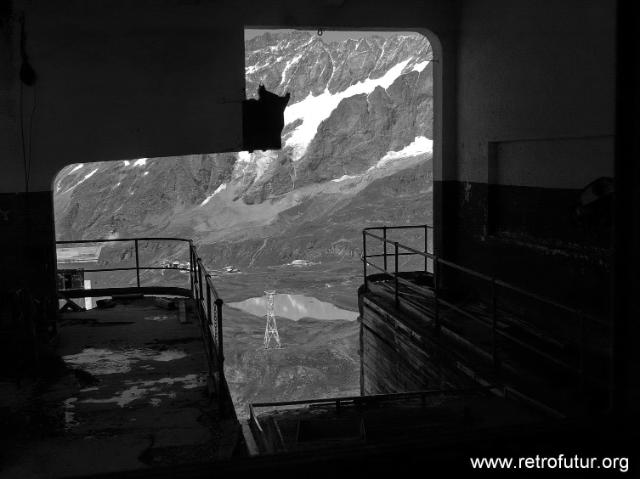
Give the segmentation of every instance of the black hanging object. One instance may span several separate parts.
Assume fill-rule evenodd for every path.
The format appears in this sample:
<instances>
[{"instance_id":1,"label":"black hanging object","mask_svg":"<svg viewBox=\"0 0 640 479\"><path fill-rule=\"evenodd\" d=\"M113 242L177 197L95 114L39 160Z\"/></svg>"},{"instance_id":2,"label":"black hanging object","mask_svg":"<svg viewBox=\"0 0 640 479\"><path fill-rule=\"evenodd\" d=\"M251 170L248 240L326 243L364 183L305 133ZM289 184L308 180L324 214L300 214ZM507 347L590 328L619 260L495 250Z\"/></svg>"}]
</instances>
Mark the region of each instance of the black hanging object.
<instances>
[{"instance_id":1,"label":"black hanging object","mask_svg":"<svg viewBox=\"0 0 640 479\"><path fill-rule=\"evenodd\" d=\"M258 149L264 150L281 148L281 135L284 124L284 110L290 98L289 92L284 96L280 96L271 92L267 91L263 84L258 87L258 99L243 100L243 150L252 151Z\"/></svg>"}]
</instances>

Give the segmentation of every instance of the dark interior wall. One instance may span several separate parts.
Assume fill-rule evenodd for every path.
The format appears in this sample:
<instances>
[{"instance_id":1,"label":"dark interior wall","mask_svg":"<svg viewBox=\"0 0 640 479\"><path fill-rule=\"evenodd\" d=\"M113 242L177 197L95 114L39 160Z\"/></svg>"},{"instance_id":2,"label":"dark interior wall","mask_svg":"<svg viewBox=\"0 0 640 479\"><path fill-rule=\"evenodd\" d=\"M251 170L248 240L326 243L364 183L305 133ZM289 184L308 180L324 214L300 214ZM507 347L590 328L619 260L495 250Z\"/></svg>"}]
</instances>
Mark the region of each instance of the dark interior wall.
<instances>
[{"instance_id":1,"label":"dark interior wall","mask_svg":"<svg viewBox=\"0 0 640 479\"><path fill-rule=\"evenodd\" d=\"M236 51L242 46L243 32L233 22L223 21L232 11L230 6L200 12L196 5L181 5L177 2L30 2L24 7L27 51L38 79L34 87L23 89L25 115L29 121L35 94L35 113L33 122L30 191L50 190L52 180L61 167L76 162L98 161L235 149L241 144L240 102L243 98L243 56ZM3 190L15 188L17 179L11 174L0 179ZM19 91L14 91L13 100L19 99Z\"/></svg>"},{"instance_id":2,"label":"dark interior wall","mask_svg":"<svg viewBox=\"0 0 640 479\"><path fill-rule=\"evenodd\" d=\"M630 412L637 411L637 406L640 402L640 350L637 346L637 339L640 334L640 270L638 266L640 262L640 201L640 163L638 159L640 155L640 90L640 48L636 39L640 23L640 18L635 14L634 1L619 1L618 14L617 53L620 60L617 65L616 160L615 170L616 194L615 203L613 317L614 348L612 400L622 425L629 422Z\"/></svg>"},{"instance_id":3,"label":"dark interior wall","mask_svg":"<svg viewBox=\"0 0 640 479\"><path fill-rule=\"evenodd\" d=\"M446 243L442 245L445 255L462 263L567 303L594 311L604 311L607 304L611 216L609 199L603 199L591 205L585 215L577 215L580 191L596 178L613 176L615 84L615 1L542 1L474 0L461 3L457 66L457 153L455 178L449 177L436 188L441 191Z\"/></svg>"}]
</instances>

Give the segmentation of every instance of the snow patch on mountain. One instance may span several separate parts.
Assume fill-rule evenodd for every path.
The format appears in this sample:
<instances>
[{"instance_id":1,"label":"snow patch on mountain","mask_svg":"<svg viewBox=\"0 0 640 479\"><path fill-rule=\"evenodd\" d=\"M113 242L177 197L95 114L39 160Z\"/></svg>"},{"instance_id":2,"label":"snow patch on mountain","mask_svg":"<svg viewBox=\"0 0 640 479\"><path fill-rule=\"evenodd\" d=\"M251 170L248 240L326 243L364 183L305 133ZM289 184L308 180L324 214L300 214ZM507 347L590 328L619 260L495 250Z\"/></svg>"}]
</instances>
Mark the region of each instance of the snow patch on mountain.
<instances>
[{"instance_id":1,"label":"snow patch on mountain","mask_svg":"<svg viewBox=\"0 0 640 479\"><path fill-rule=\"evenodd\" d=\"M433 140L429 139L424 136L418 136L411 143L400 150L387 152L377 163L377 164L369 168L368 171L372 171L376 168L381 168L386 164L395 160L403 158L425 154L432 153L433 144Z\"/></svg>"},{"instance_id":2,"label":"snow patch on mountain","mask_svg":"<svg viewBox=\"0 0 640 479\"><path fill-rule=\"evenodd\" d=\"M267 151L265 152L255 152L251 154L255 159L254 162L255 166L256 180L262 176L270 165L277 157L277 151Z\"/></svg>"},{"instance_id":3,"label":"snow patch on mountain","mask_svg":"<svg viewBox=\"0 0 640 479\"><path fill-rule=\"evenodd\" d=\"M251 154L247 151L239 151L236 156L237 160L234 165L232 176L234 178L242 178L244 182L244 177L247 171L251 166Z\"/></svg>"},{"instance_id":4,"label":"snow patch on mountain","mask_svg":"<svg viewBox=\"0 0 640 479\"><path fill-rule=\"evenodd\" d=\"M78 186L83 183L94 175L99 169L100 168L95 168L95 169L88 173L77 183L66 190L63 194L67 193L74 189Z\"/></svg>"},{"instance_id":5,"label":"snow patch on mountain","mask_svg":"<svg viewBox=\"0 0 640 479\"><path fill-rule=\"evenodd\" d=\"M81 182L83 182L90 178L92 176L97 172L99 168L95 168L95 169L91 171L91 172L86 175L85 176Z\"/></svg>"},{"instance_id":6,"label":"snow patch on mountain","mask_svg":"<svg viewBox=\"0 0 640 479\"><path fill-rule=\"evenodd\" d=\"M210 195L206 197L200 205L200 206L204 206L205 205L216 195L222 191L226 189L227 186L226 183L223 183Z\"/></svg>"},{"instance_id":7,"label":"snow patch on mountain","mask_svg":"<svg viewBox=\"0 0 640 479\"><path fill-rule=\"evenodd\" d=\"M299 62L303 55L301 52L300 54L296 55L292 60L288 61L283 70L282 74L282 78L279 86L280 86L286 83L287 76L289 69L291 69L295 64Z\"/></svg>"},{"instance_id":8,"label":"snow patch on mountain","mask_svg":"<svg viewBox=\"0 0 640 479\"><path fill-rule=\"evenodd\" d=\"M316 134L318 127L322 121L329 117L331 113L343 99L360 94L369 94L378 86L386 89L399 77L410 60L408 59L395 65L379 78L374 79L368 78L347 88L340 92L333 94L329 92L328 88L318 96L314 96L310 93L305 99L286 108L284 112L285 124L289 124L299 119L303 122L294 129L290 137L286 140L285 145L293 149L292 159L297 162L304 154L307 147Z\"/></svg>"},{"instance_id":9,"label":"snow patch on mountain","mask_svg":"<svg viewBox=\"0 0 640 479\"><path fill-rule=\"evenodd\" d=\"M342 182L350 179L354 179L358 177L359 176L349 175L343 175L342 177L331 180L333 182Z\"/></svg>"},{"instance_id":10,"label":"snow patch on mountain","mask_svg":"<svg viewBox=\"0 0 640 479\"><path fill-rule=\"evenodd\" d=\"M265 63L256 65L251 65L246 67L245 70L245 74L248 75L252 74L270 65L269 61Z\"/></svg>"},{"instance_id":11,"label":"snow patch on mountain","mask_svg":"<svg viewBox=\"0 0 640 479\"><path fill-rule=\"evenodd\" d=\"M278 151L256 151L252 152L242 151L237 153L237 159L232 176L234 178L243 178L248 173L255 173L254 182L264 175L264 174L271 164L278 156Z\"/></svg>"},{"instance_id":12,"label":"snow patch on mountain","mask_svg":"<svg viewBox=\"0 0 640 479\"><path fill-rule=\"evenodd\" d=\"M238 151L237 157L240 162L250 162L251 160L251 153L247 151L240 151L239 153Z\"/></svg>"},{"instance_id":13,"label":"snow patch on mountain","mask_svg":"<svg viewBox=\"0 0 640 479\"><path fill-rule=\"evenodd\" d=\"M419 62L414 65L412 69L412 71L422 72L427 66L429 64L429 60L426 61L420 62Z\"/></svg>"},{"instance_id":14,"label":"snow patch on mountain","mask_svg":"<svg viewBox=\"0 0 640 479\"><path fill-rule=\"evenodd\" d=\"M73 168L66 172L66 168L62 170L56 178L56 188L55 190L58 194L62 188L63 179L74 173L82 168L85 164L76 164ZM74 188L72 187L65 190L65 193L72 190Z\"/></svg>"}]
</instances>

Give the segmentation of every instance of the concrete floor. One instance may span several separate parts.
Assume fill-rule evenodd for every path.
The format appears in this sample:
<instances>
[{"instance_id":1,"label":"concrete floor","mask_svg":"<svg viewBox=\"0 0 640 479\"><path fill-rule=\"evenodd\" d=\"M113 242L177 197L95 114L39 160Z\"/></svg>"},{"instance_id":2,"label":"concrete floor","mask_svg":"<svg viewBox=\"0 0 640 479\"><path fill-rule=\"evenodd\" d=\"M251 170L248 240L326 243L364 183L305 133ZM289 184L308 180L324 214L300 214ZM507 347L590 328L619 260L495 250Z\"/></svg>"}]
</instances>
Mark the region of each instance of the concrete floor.
<instances>
[{"instance_id":1,"label":"concrete floor","mask_svg":"<svg viewBox=\"0 0 640 479\"><path fill-rule=\"evenodd\" d=\"M151 298L142 298L109 309L63 314L60 326L60 342L57 352L64 362L49 381L35 385L33 392L13 407L18 416L15 440L5 447L1 477L33 478L49 478L120 471L163 465L215 461L225 425L218 418L216 403L207 396L206 377L207 364L196 316L187 315L188 323L179 322L177 310L168 310L158 307Z\"/></svg>"}]
</instances>

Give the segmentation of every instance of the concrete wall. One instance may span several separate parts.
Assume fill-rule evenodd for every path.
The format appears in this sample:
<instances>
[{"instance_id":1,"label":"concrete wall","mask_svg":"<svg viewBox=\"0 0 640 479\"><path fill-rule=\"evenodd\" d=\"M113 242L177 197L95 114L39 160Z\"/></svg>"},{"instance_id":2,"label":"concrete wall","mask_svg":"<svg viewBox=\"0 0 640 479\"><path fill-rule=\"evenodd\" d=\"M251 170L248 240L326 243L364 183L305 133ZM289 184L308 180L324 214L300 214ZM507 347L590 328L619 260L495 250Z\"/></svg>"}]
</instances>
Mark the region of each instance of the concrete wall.
<instances>
[{"instance_id":1,"label":"concrete wall","mask_svg":"<svg viewBox=\"0 0 640 479\"><path fill-rule=\"evenodd\" d=\"M461 361L471 356L476 364L481 362L478 357L467 353L466 357L452 347L453 341L449 342L434 334L432 329L426 326L430 319L418 316L408 319L411 315L405 311L400 313L386 301L381 301L379 296L367 294L361 286L358 292L359 299L361 350L361 395L383 394L436 389L460 389L477 387L477 382L468 374L471 370L468 363L461 368Z\"/></svg>"},{"instance_id":2,"label":"concrete wall","mask_svg":"<svg viewBox=\"0 0 640 479\"><path fill-rule=\"evenodd\" d=\"M461 11L458 70L458 181L487 182L487 141L517 142L533 139L549 141L558 138L575 138L577 151L586 138L609 136L611 144L614 131L615 85L615 6L612 1L588 0L542 1L475 0L465 2ZM537 187L574 187L572 176L577 172L562 165L555 172L546 165L541 165L546 171L541 175L531 176L527 165L506 165L512 172L509 184ZM588 152L591 146L587 141L583 148L588 156L581 165L583 169L593 171L593 175L614 173L612 156L594 157ZM581 164L569 156L562 161L572 161Z\"/></svg>"},{"instance_id":3,"label":"concrete wall","mask_svg":"<svg viewBox=\"0 0 640 479\"><path fill-rule=\"evenodd\" d=\"M615 85L615 3L605 1L543 1L472 0L461 3L457 66L457 147L455 172L436 187L443 212L441 252L454 260L567 303L605 315L608 302L608 261L611 221L609 200L603 200L584 217L575 213L581 190L598 177L613 177Z\"/></svg>"}]
</instances>

